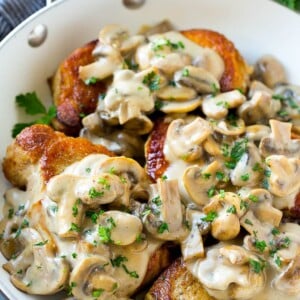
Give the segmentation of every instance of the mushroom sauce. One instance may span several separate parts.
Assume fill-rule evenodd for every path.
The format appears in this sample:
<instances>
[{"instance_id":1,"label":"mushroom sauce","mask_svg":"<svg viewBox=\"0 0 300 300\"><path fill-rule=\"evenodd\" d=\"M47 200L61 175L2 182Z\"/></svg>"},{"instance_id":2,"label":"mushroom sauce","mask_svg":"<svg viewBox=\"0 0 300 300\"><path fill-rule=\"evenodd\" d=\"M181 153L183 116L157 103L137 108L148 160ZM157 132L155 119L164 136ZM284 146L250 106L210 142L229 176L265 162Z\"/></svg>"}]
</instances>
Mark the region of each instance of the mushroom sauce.
<instances>
[{"instance_id":1,"label":"mushroom sauce","mask_svg":"<svg viewBox=\"0 0 300 300\"><path fill-rule=\"evenodd\" d=\"M300 147L299 132L300 88L287 83L283 66L274 57L266 56L259 60L254 68L250 67L251 79L246 88L221 91L220 80L225 68L223 59L215 50L199 46L175 30L163 33L130 35L125 28L115 25L108 25L99 34L99 43L94 50L95 62L79 68L79 76L88 85L112 77L110 86L105 95L100 95L96 112L84 117L81 135L104 145L119 156L109 157L103 154L93 154L69 166L60 174L51 178L44 189L38 165L32 165L26 189L10 188L5 195L4 217L0 224L1 236L1 251L8 261L3 267L11 274L11 281L19 289L31 294L48 295L66 289L69 296L79 299L127 299L135 293L142 284L151 256L168 240L181 247L182 256L189 270L202 284L213 299L300 299L300 228L295 217L289 222L285 214L293 209L300 187ZM157 110L161 121L168 124L162 151L167 166L162 176L153 183L144 168L133 159L140 159L146 136L152 132ZM117 137L116 131L126 137L120 141Z\"/></svg>"}]
</instances>

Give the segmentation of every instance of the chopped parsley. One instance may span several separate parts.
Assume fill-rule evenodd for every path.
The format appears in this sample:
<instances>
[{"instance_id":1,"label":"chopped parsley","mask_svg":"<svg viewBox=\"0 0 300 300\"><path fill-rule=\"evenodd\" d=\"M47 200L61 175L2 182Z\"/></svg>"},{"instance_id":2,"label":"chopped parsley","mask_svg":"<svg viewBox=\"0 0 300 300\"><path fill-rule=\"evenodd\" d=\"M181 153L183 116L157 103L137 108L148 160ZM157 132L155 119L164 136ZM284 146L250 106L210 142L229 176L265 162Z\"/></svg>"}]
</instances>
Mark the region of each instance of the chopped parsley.
<instances>
[{"instance_id":1,"label":"chopped parsley","mask_svg":"<svg viewBox=\"0 0 300 300\"><path fill-rule=\"evenodd\" d=\"M278 229L274 227L274 229L273 227L271 231L272 235L274 235L275 236L280 234L280 233L279 229Z\"/></svg>"},{"instance_id":2,"label":"chopped parsley","mask_svg":"<svg viewBox=\"0 0 300 300\"><path fill-rule=\"evenodd\" d=\"M86 85L93 85L97 83L98 81L99 80L95 77L91 77L89 78L84 81Z\"/></svg>"},{"instance_id":3,"label":"chopped parsley","mask_svg":"<svg viewBox=\"0 0 300 300\"><path fill-rule=\"evenodd\" d=\"M220 88L214 83L212 83L211 86L213 96L215 96L220 92Z\"/></svg>"},{"instance_id":4,"label":"chopped parsley","mask_svg":"<svg viewBox=\"0 0 300 300\"><path fill-rule=\"evenodd\" d=\"M214 186L213 186L209 188L207 192L208 197L210 198L214 196L216 191L216 187Z\"/></svg>"},{"instance_id":5,"label":"chopped parsley","mask_svg":"<svg viewBox=\"0 0 300 300\"><path fill-rule=\"evenodd\" d=\"M160 235L161 234L165 231L169 231L168 224L166 222L162 222L164 223L160 223L162 224L158 227L157 231Z\"/></svg>"},{"instance_id":6,"label":"chopped parsley","mask_svg":"<svg viewBox=\"0 0 300 300\"><path fill-rule=\"evenodd\" d=\"M218 216L217 212L213 211L210 212L204 217L200 219L207 222L211 222L215 220Z\"/></svg>"},{"instance_id":7,"label":"chopped parsley","mask_svg":"<svg viewBox=\"0 0 300 300\"><path fill-rule=\"evenodd\" d=\"M240 205L240 209L248 209L249 207L249 203L247 201L243 200L241 200Z\"/></svg>"},{"instance_id":8,"label":"chopped parsley","mask_svg":"<svg viewBox=\"0 0 300 300\"><path fill-rule=\"evenodd\" d=\"M71 227L70 227L69 231L80 232L80 228L77 224L73 223L71 223Z\"/></svg>"},{"instance_id":9,"label":"chopped parsley","mask_svg":"<svg viewBox=\"0 0 300 300\"><path fill-rule=\"evenodd\" d=\"M104 191L97 191L93 186L91 189L90 187L89 193L89 197L92 199L99 197L103 197L104 193Z\"/></svg>"},{"instance_id":10,"label":"chopped parsley","mask_svg":"<svg viewBox=\"0 0 300 300\"><path fill-rule=\"evenodd\" d=\"M161 178L163 181L167 180L168 179L167 175L162 175Z\"/></svg>"},{"instance_id":11,"label":"chopped parsley","mask_svg":"<svg viewBox=\"0 0 300 300\"><path fill-rule=\"evenodd\" d=\"M154 106L156 110L160 110L164 105L164 102L159 100L156 100Z\"/></svg>"},{"instance_id":12,"label":"chopped parsley","mask_svg":"<svg viewBox=\"0 0 300 300\"><path fill-rule=\"evenodd\" d=\"M258 274L262 272L264 269L266 265L264 261L260 260L262 261L255 260L253 259L249 259L249 263L253 271Z\"/></svg>"},{"instance_id":13,"label":"chopped parsley","mask_svg":"<svg viewBox=\"0 0 300 300\"><path fill-rule=\"evenodd\" d=\"M41 115L41 117L34 121L26 123L19 123L15 124L12 130L12 137L16 137L23 129L34 124L44 124L48 125L51 123L52 119L56 117L56 111L57 113L56 107L52 105L47 110L35 92L23 94L16 96L16 103L18 107L25 109L25 113L29 115Z\"/></svg>"},{"instance_id":14,"label":"chopped parsley","mask_svg":"<svg viewBox=\"0 0 300 300\"><path fill-rule=\"evenodd\" d=\"M237 141L235 142L230 152L229 159L230 160L225 162L225 166L230 169L234 169L236 165L247 150L248 139L243 139L239 141Z\"/></svg>"},{"instance_id":15,"label":"chopped parsley","mask_svg":"<svg viewBox=\"0 0 300 300\"><path fill-rule=\"evenodd\" d=\"M248 196L249 200L251 200L252 202L256 202L255 203L259 201L259 200L258 196L251 194Z\"/></svg>"},{"instance_id":16,"label":"chopped parsley","mask_svg":"<svg viewBox=\"0 0 300 300\"><path fill-rule=\"evenodd\" d=\"M139 65L134 62L134 61L129 59L125 59L124 62L127 68L130 69L134 71L138 70L139 66Z\"/></svg>"},{"instance_id":17,"label":"chopped parsley","mask_svg":"<svg viewBox=\"0 0 300 300\"><path fill-rule=\"evenodd\" d=\"M79 206L82 202L81 203L81 199L77 199L72 207L72 213L73 217L76 217L78 214L78 204Z\"/></svg>"},{"instance_id":18,"label":"chopped parsley","mask_svg":"<svg viewBox=\"0 0 300 300\"><path fill-rule=\"evenodd\" d=\"M156 51L163 50L164 47L166 46L173 50L184 49L185 47L184 43L181 41L176 42L172 42L168 39L160 38L162 39L158 39L153 42L152 43L152 50L156 52Z\"/></svg>"},{"instance_id":19,"label":"chopped parsley","mask_svg":"<svg viewBox=\"0 0 300 300\"><path fill-rule=\"evenodd\" d=\"M149 87L150 91L154 91L159 89L160 80L160 76L153 71L149 73L144 77L142 82Z\"/></svg>"},{"instance_id":20,"label":"chopped parsley","mask_svg":"<svg viewBox=\"0 0 300 300\"><path fill-rule=\"evenodd\" d=\"M139 276L136 271L129 271L125 264L122 264L122 267L127 274L131 277L135 278L139 278Z\"/></svg>"},{"instance_id":21,"label":"chopped parsley","mask_svg":"<svg viewBox=\"0 0 300 300\"><path fill-rule=\"evenodd\" d=\"M110 185L108 180L105 178L99 178L98 181L98 183L102 184L104 189L109 190L110 190L111 185Z\"/></svg>"},{"instance_id":22,"label":"chopped parsley","mask_svg":"<svg viewBox=\"0 0 300 300\"><path fill-rule=\"evenodd\" d=\"M72 296L72 289L78 285L74 282L71 282L69 286L67 286L67 294L68 296Z\"/></svg>"},{"instance_id":23,"label":"chopped parsley","mask_svg":"<svg viewBox=\"0 0 300 300\"><path fill-rule=\"evenodd\" d=\"M184 68L182 72L182 76L187 77L189 76L189 70L186 68Z\"/></svg>"},{"instance_id":24,"label":"chopped parsley","mask_svg":"<svg viewBox=\"0 0 300 300\"><path fill-rule=\"evenodd\" d=\"M101 216L104 212L105 211L101 210L97 212L91 211L86 211L85 215L91 219L94 224L98 223L97 222L97 220L100 214Z\"/></svg>"},{"instance_id":25,"label":"chopped parsley","mask_svg":"<svg viewBox=\"0 0 300 300\"><path fill-rule=\"evenodd\" d=\"M266 242L264 240L260 240L262 241L256 239L254 242L254 245L257 250L259 250L259 252L263 253L267 246Z\"/></svg>"},{"instance_id":26,"label":"chopped parsley","mask_svg":"<svg viewBox=\"0 0 300 300\"><path fill-rule=\"evenodd\" d=\"M264 170L260 163L256 162L252 168L253 171L263 172Z\"/></svg>"},{"instance_id":27,"label":"chopped parsley","mask_svg":"<svg viewBox=\"0 0 300 300\"><path fill-rule=\"evenodd\" d=\"M16 232L15 237L16 238L21 234L21 230L29 226L29 224L28 220L24 219L22 222L21 226L20 226Z\"/></svg>"},{"instance_id":28,"label":"chopped parsley","mask_svg":"<svg viewBox=\"0 0 300 300\"><path fill-rule=\"evenodd\" d=\"M223 172L219 171L216 172L216 177L219 181L223 181L225 177L225 174Z\"/></svg>"},{"instance_id":29,"label":"chopped parsley","mask_svg":"<svg viewBox=\"0 0 300 300\"><path fill-rule=\"evenodd\" d=\"M98 298L99 297L103 294L104 290L105 289L100 289L102 288L98 289L92 291L92 297Z\"/></svg>"},{"instance_id":30,"label":"chopped parsley","mask_svg":"<svg viewBox=\"0 0 300 300\"><path fill-rule=\"evenodd\" d=\"M44 240L46 241L42 241L34 244L34 246L43 246L47 244L48 242L48 240Z\"/></svg>"},{"instance_id":31,"label":"chopped parsley","mask_svg":"<svg viewBox=\"0 0 300 300\"><path fill-rule=\"evenodd\" d=\"M154 197L151 201L153 201L151 202L158 206L161 206L162 204L162 202L160 196L158 196Z\"/></svg>"},{"instance_id":32,"label":"chopped parsley","mask_svg":"<svg viewBox=\"0 0 300 300\"><path fill-rule=\"evenodd\" d=\"M113 267L120 267L123 262L127 262L128 260L125 256L119 255L115 258L110 260Z\"/></svg>"},{"instance_id":33,"label":"chopped parsley","mask_svg":"<svg viewBox=\"0 0 300 300\"><path fill-rule=\"evenodd\" d=\"M253 223L248 219L246 219L245 222L245 224L247 224L251 226L253 226Z\"/></svg>"},{"instance_id":34,"label":"chopped parsley","mask_svg":"<svg viewBox=\"0 0 300 300\"><path fill-rule=\"evenodd\" d=\"M53 205L49 206L49 208L53 213L57 213L58 211L58 206L56 205Z\"/></svg>"},{"instance_id":35,"label":"chopped parsley","mask_svg":"<svg viewBox=\"0 0 300 300\"><path fill-rule=\"evenodd\" d=\"M111 233L112 229L116 227L116 224L112 217L111 217L107 219L107 226L103 226L99 225L98 230L98 235L100 239L101 242L106 243L112 243L113 241L111 238Z\"/></svg>"},{"instance_id":36,"label":"chopped parsley","mask_svg":"<svg viewBox=\"0 0 300 300\"><path fill-rule=\"evenodd\" d=\"M76 259L77 257L77 253L73 252L75 253L72 253L72 258Z\"/></svg>"},{"instance_id":37,"label":"chopped parsley","mask_svg":"<svg viewBox=\"0 0 300 300\"><path fill-rule=\"evenodd\" d=\"M211 174L209 173L203 173L202 176L204 179L209 179L211 176Z\"/></svg>"},{"instance_id":38,"label":"chopped parsley","mask_svg":"<svg viewBox=\"0 0 300 300\"><path fill-rule=\"evenodd\" d=\"M282 262L279 256L277 256L276 254L275 259L274 261L277 266L280 267L282 266Z\"/></svg>"},{"instance_id":39,"label":"chopped parsley","mask_svg":"<svg viewBox=\"0 0 300 300\"><path fill-rule=\"evenodd\" d=\"M244 181L248 181L250 177L248 173L241 175L241 180Z\"/></svg>"},{"instance_id":40,"label":"chopped parsley","mask_svg":"<svg viewBox=\"0 0 300 300\"><path fill-rule=\"evenodd\" d=\"M229 207L226 211L227 213L236 214L237 212L236 207L233 205Z\"/></svg>"},{"instance_id":41,"label":"chopped parsley","mask_svg":"<svg viewBox=\"0 0 300 300\"><path fill-rule=\"evenodd\" d=\"M12 218L14 214L14 208L10 208L8 211L8 219L12 219Z\"/></svg>"}]
</instances>

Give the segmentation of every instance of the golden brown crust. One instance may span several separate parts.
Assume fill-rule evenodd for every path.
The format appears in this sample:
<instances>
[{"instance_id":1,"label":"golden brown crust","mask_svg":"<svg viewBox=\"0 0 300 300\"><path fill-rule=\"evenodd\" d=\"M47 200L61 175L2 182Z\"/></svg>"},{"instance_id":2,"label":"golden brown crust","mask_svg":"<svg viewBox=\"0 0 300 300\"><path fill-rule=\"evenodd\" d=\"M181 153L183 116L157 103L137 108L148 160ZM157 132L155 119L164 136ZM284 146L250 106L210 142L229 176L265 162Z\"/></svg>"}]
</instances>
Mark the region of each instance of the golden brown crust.
<instances>
[{"instance_id":1,"label":"golden brown crust","mask_svg":"<svg viewBox=\"0 0 300 300\"><path fill-rule=\"evenodd\" d=\"M158 119L155 123L152 131L148 138L148 139L145 145L146 169L147 174L155 181L163 175L168 166L168 163L165 158L163 151L166 135L169 123L162 119Z\"/></svg>"},{"instance_id":2,"label":"golden brown crust","mask_svg":"<svg viewBox=\"0 0 300 300\"><path fill-rule=\"evenodd\" d=\"M109 155L110 156L114 155L109 151L102 145L94 145L89 141L83 138L64 137L65 138L56 142L51 143L44 152L40 160L42 175L46 183L51 177L52 177L62 172L65 168L73 163L82 159L90 154L96 154L96 153Z\"/></svg>"},{"instance_id":3,"label":"golden brown crust","mask_svg":"<svg viewBox=\"0 0 300 300\"><path fill-rule=\"evenodd\" d=\"M59 173L70 164L81 159L90 154L95 153L102 153L113 157L113 154L104 147L100 145L95 145L86 139L67 137L62 133L54 131L50 126L37 124L26 128L18 135L13 143L9 145L2 165L4 174L9 181L15 186L21 187L25 187L27 183L27 178L29 174L31 166L39 163L41 167L43 179L46 182L53 176Z\"/></svg>"},{"instance_id":4,"label":"golden brown crust","mask_svg":"<svg viewBox=\"0 0 300 300\"><path fill-rule=\"evenodd\" d=\"M221 78L220 83L221 87L221 91L225 92L234 89L240 89L245 91L249 80L249 70L247 65L243 58L235 47L233 43L230 41L223 35L217 32L211 30L199 29L194 29L192 30L181 31L182 34L189 39L203 47L207 47L213 49L223 58L225 66L225 70Z\"/></svg>"},{"instance_id":5,"label":"golden brown crust","mask_svg":"<svg viewBox=\"0 0 300 300\"><path fill-rule=\"evenodd\" d=\"M206 291L200 283L187 269L183 261L179 258L172 263L159 277L154 283L144 299L149 300L210 300L215 299L208 295Z\"/></svg>"},{"instance_id":6,"label":"golden brown crust","mask_svg":"<svg viewBox=\"0 0 300 300\"><path fill-rule=\"evenodd\" d=\"M77 49L73 52L62 62L55 74L52 84L54 103L57 107L57 119L54 123L55 128L64 132L69 135L77 135L81 127L81 114L87 115L96 109L99 94L103 93L106 89L106 85L103 81L90 85L86 85L79 77L79 66L86 65L92 63L94 59L92 52L98 41L93 41Z\"/></svg>"},{"instance_id":7,"label":"golden brown crust","mask_svg":"<svg viewBox=\"0 0 300 300\"><path fill-rule=\"evenodd\" d=\"M58 132L54 132L53 129L46 125L37 124L26 128L18 135L13 143L7 147L6 155L3 161L3 171L6 178L15 186L24 187L27 181L26 174L26 170L32 165L38 162L41 157L43 153L50 143L59 140L64 137L64 134Z\"/></svg>"}]
</instances>

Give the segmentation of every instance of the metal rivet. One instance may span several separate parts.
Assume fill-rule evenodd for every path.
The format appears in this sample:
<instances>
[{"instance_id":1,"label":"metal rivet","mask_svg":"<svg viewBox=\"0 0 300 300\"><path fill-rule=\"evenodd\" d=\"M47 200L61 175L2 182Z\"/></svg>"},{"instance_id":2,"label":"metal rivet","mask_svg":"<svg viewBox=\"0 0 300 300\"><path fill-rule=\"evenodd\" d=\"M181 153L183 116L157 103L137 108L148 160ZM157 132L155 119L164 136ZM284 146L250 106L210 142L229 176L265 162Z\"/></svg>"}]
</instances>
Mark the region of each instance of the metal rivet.
<instances>
[{"instance_id":1,"label":"metal rivet","mask_svg":"<svg viewBox=\"0 0 300 300\"><path fill-rule=\"evenodd\" d=\"M140 8L143 4L144 6L145 0L123 0L123 2L124 6L125 6L130 9L135 9Z\"/></svg>"},{"instance_id":2,"label":"metal rivet","mask_svg":"<svg viewBox=\"0 0 300 300\"><path fill-rule=\"evenodd\" d=\"M35 26L31 32L29 34L28 38L28 42L31 47L38 47L43 44L46 39L47 35L47 28L45 25L41 24Z\"/></svg>"}]
</instances>

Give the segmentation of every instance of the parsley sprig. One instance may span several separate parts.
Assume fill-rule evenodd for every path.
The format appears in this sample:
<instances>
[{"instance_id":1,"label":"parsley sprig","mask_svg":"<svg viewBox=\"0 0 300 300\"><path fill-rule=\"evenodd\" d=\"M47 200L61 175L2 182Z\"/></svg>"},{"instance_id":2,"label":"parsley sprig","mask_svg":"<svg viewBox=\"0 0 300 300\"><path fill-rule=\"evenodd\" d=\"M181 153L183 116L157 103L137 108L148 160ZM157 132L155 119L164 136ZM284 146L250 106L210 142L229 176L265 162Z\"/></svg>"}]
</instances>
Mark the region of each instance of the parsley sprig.
<instances>
[{"instance_id":1,"label":"parsley sprig","mask_svg":"<svg viewBox=\"0 0 300 300\"><path fill-rule=\"evenodd\" d=\"M23 129L34 124L44 124L48 125L51 123L52 119L56 117L57 110L55 106L53 105L48 108L48 111L46 108L38 97L35 91L30 93L22 94L16 96L16 102L17 106L24 109L26 114L34 116L39 115L41 116L32 122L22 123L16 123L12 130L12 137L16 137Z\"/></svg>"}]
</instances>

